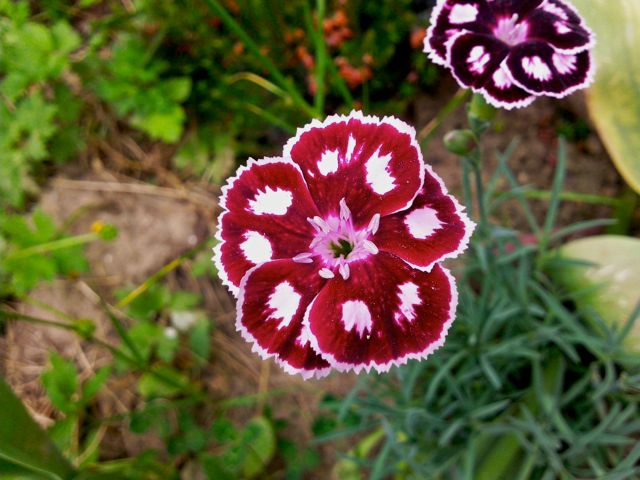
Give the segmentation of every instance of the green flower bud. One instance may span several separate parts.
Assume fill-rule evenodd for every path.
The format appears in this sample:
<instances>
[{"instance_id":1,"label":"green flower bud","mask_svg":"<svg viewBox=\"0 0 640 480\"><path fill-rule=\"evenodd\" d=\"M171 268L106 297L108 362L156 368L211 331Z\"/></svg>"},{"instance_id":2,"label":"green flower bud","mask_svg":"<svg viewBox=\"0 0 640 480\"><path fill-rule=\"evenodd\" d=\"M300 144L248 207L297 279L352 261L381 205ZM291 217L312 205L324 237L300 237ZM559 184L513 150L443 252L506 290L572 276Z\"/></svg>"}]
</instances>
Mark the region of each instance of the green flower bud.
<instances>
[{"instance_id":1,"label":"green flower bud","mask_svg":"<svg viewBox=\"0 0 640 480\"><path fill-rule=\"evenodd\" d=\"M445 147L451 152L460 156L466 156L472 153L478 145L474 133L469 130L454 130L447 133L444 138Z\"/></svg>"}]
</instances>

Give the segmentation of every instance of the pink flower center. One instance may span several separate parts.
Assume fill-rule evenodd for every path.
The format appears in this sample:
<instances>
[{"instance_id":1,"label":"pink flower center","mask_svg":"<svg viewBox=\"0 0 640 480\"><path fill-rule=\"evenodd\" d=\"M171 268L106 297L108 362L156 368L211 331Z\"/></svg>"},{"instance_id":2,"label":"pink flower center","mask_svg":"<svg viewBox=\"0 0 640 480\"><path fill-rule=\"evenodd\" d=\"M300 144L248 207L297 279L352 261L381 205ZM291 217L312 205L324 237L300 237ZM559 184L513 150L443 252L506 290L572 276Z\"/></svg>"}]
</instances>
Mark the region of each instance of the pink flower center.
<instances>
[{"instance_id":1,"label":"pink flower center","mask_svg":"<svg viewBox=\"0 0 640 480\"><path fill-rule=\"evenodd\" d=\"M500 18L497 25L493 30L494 36L505 43L511 46L517 45L523 42L527 39L528 31L528 26L527 22L523 22L519 23L519 18L517 14L514 14L511 18Z\"/></svg>"},{"instance_id":2,"label":"pink flower center","mask_svg":"<svg viewBox=\"0 0 640 480\"><path fill-rule=\"evenodd\" d=\"M311 263L314 257L318 257L324 266L318 274L324 278L333 278L337 271L345 280L349 278L350 272L350 263L378 253L378 248L370 239L377 231L381 215L375 213L366 229L357 229L353 224L352 215L343 198L340 203L340 213L338 217L332 215L324 219L319 217L309 218L308 220L317 232L309 247L311 251L294 256L294 261L301 263Z\"/></svg>"}]
</instances>

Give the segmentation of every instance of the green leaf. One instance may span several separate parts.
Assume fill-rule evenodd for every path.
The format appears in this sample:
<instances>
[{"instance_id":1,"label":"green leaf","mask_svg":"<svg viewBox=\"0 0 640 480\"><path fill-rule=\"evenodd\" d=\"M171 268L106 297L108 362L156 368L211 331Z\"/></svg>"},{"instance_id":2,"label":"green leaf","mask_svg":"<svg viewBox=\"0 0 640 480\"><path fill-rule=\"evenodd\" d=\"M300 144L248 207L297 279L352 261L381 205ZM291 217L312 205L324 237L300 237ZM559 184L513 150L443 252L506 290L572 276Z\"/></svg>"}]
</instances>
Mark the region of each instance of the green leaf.
<instances>
[{"instance_id":1,"label":"green leaf","mask_svg":"<svg viewBox=\"0 0 640 480\"><path fill-rule=\"evenodd\" d=\"M271 461L275 453L276 439L272 423L266 417L256 417L249 421L244 430L242 439L243 445L247 450L245 455L243 467L243 472L246 478L253 478L260 474Z\"/></svg>"},{"instance_id":2,"label":"green leaf","mask_svg":"<svg viewBox=\"0 0 640 480\"><path fill-rule=\"evenodd\" d=\"M606 235L581 239L569 243L561 248L560 253L563 257L577 260L581 262L568 265L554 273L557 279L574 293L576 301L581 308L592 308L608 323L622 328L631 316L640 301L640 240L622 236ZM640 352L640 321L636 320L634 328L626 338L625 345L631 350Z\"/></svg>"},{"instance_id":3,"label":"green leaf","mask_svg":"<svg viewBox=\"0 0 640 480\"><path fill-rule=\"evenodd\" d=\"M4 380L0 376L0 461L4 461L4 465L11 464L40 475L44 478L59 480L72 479L76 473L70 464L60 453L48 437L37 425L28 414L25 408ZM0 472L3 471L1 462L0 464Z\"/></svg>"},{"instance_id":4,"label":"green leaf","mask_svg":"<svg viewBox=\"0 0 640 480\"><path fill-rule=\"evenodd\" d=\"M84 405L88 404L105 384L111 372L111 367L103 367L96 372L94 376L89 379L83 384L82 391L82 401Z\"/></svg>"},{"instance_id":5,"label":"green leaf","mask_svg":"<svg viewBox=\"0 0 640 480\"><path fill-rule=\"evenodd\" d=\"M190 334L189 339L189 344L192 352L204 362L208 360L210 352L210 348L211 340L210 336L211 324L209 318L203 317L198 320Z\"/></svg>"},{"instance_id":6,"label":"green leaf","mask_svg":"<svg viewBox=\"0 0 640 480\"><path fill-rule=\"evenodd\" d=\"M74 363L65 359L55 352L51 352L49 359L51 367L41 375L41 380L53 405L64 413L70 414L76 411L78 402L77 393L79 384L77 371Z\"/></svg>"},{"instance_id":7,"label":"green leaf","mask_svg":"<svg viewBox=\"0 0 640 480\"><path fill-rule=\"evenodd\" d=\"M145 373L140 379L138 385L138 391L145 399L160 397L168 398L178 395L188 384L188 379L181 373L169 367L160 366L154 369L153 372Z\"/></svg>"},{"instance_id":8,"label":"green leaf","mask_svg":"<svg viewBox=\"0 0 640 480\"><path fill-rule=\"evenodd\" d=\"M637 46L640 42L640 3L636 0L617 0L613 9L610 0L575 0L575 4L597 36L595 55L597 70L595 82L588 92L587 103L593 120L618 170L625 179L640 194L640 158L637 153L640 149L640 138L637 134L640 128L640 58L637 54Z\"/></svg>"}]
</instances>

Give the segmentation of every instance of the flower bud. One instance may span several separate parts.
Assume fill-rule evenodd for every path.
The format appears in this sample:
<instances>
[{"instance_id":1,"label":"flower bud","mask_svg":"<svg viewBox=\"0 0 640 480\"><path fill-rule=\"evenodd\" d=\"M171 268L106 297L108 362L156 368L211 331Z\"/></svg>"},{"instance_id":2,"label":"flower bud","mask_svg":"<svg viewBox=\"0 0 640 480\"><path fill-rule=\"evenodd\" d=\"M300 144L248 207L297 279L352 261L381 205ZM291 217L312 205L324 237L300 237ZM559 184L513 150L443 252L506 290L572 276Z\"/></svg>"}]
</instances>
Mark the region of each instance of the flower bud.
<instances>
[{"instance_id":1,"label":"flower bud","mask_svg":"<svg viewBox=\"0 0 640 480\"><path fill-rule=\"evenodd\" d=\"M475 135L469 130L454 130L447 133L444 138L445 147L451 152L460 156L467 156L476 148L477 144Z\"/></svg>"}]
</instances>

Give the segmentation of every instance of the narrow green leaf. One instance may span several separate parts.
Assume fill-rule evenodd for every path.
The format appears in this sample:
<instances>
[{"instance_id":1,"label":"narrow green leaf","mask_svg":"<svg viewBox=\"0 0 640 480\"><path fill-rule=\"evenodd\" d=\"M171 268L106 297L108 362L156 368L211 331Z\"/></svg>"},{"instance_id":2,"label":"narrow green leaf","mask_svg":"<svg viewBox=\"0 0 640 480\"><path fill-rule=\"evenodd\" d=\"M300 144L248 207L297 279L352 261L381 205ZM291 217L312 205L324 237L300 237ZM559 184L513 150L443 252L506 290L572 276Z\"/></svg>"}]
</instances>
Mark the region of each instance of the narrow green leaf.
<instances>
[{"instance_id":1,"label":"narrow green leaf","mask_svg":"<svg viewBox=\"0 0 640 480\"><path fill-rule=\"evenodd\" d=\"M0 376L0 459L28 470L54 480L65 480L73 478L76 473L70 464L60 453L45 433L38 426L29 415L25 408L4 380Z\"/></svg>"}]
</instances>

